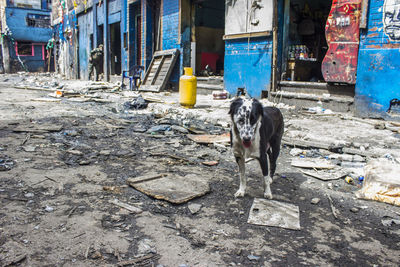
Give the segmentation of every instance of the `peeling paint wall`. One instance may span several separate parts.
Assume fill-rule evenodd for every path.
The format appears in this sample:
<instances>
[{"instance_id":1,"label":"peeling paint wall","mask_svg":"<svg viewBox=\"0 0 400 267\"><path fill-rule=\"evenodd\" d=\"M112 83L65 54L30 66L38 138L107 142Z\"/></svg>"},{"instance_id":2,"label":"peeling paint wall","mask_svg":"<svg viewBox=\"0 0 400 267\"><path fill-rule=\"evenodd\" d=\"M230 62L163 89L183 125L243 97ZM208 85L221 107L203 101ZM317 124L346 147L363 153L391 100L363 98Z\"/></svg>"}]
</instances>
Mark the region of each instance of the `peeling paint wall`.
<instances>
[{"instance_id":1,"label":"peeling paint wall","mask_svg":"<svg viewBox=\"0 0 400 267\"><path fill-rule=\"evenodd\" d=\"M393 114L387 113L392 99L400 99L400 12L400 0L370 0L368 11L368 24L367 28L361 35L358 64L355 101L356 111L357 114L364 117L373 117L390 118Z\"/></svg>"}]
</instances>

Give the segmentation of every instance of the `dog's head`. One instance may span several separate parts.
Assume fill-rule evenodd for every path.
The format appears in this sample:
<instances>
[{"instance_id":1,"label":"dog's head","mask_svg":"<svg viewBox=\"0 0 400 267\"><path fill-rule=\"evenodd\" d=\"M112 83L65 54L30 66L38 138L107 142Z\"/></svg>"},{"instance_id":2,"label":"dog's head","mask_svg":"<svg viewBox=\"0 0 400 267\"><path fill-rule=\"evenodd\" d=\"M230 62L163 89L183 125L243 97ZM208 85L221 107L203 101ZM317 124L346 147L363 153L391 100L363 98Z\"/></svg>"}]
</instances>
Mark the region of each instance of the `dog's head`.
<instances>
[{"instance_id":1,"label":"dog's head","mask_svg":"<svg viewBox=\"0 0 400 267\"><path fill-rule=\"evenodd\" d=\"M231 116L233 127L236 127L238 133L241 139L243 146L247 148L251 146L251 144L255 137L257 127L260 122L263 115L263 109L262 105L258 100L254 99L249 99L237 98L231 103L229 113Z\"/></svg>"}]
</instances>

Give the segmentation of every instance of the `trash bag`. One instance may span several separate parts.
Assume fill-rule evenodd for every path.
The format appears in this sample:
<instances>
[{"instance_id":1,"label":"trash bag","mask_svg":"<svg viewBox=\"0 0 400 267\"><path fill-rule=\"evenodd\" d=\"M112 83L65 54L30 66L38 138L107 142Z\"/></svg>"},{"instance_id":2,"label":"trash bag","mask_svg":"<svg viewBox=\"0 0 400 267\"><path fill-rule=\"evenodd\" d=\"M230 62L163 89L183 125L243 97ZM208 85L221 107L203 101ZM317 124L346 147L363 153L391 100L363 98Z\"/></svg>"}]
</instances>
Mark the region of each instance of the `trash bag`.
<instances>
[{"instance_id":1,"label":"trash bag","mask_svg":"<svg viewBox=\"0 0 400 267\"><path fill-rule=\"evenodd\" d=\"M124 108L127 109L133 109L137 110L139 109L143 109L147 108L148 104L144 98L140 95L139 96L132 100L133 101L128 101L124 103Z\"/></svg>"},{"instance_id":2,"label":"trash bag","mask_svg":"<svg viewBox=\"0 0 400 267\"><path fill-rule=\"evenodd\" d=\"M363 186L360 190L356 192L356 196L360 198L378 201L400 206L400 164L398 163L389 161L385 159L370 161L364 168L365 174Z\"/></svg>"}]
</instances>

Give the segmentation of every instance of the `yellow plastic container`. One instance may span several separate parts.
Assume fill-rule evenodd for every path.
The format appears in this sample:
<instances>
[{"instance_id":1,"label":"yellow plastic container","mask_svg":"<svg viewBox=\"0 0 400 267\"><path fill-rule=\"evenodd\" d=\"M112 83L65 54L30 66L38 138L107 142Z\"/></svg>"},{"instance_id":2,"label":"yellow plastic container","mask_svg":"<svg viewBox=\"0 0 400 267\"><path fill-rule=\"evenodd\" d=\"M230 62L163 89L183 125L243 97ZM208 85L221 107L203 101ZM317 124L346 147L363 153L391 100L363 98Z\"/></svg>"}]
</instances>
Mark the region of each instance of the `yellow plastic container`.
<instances>
[{"instance_id":1,"label":"yellow plastic container","mask_svg":"<svg viewBox=\"0 0 400 267\"><path fill-rule=\"evenodd\" d=\"M184 69L184 73L185 74L180 77L179 86L179 92L180 100L179 102L183 107L188 108L193 108L196 102L197 84L197 79L193 74L193 69L189 67L185 67Z\"/></svg>"}]
</instances>

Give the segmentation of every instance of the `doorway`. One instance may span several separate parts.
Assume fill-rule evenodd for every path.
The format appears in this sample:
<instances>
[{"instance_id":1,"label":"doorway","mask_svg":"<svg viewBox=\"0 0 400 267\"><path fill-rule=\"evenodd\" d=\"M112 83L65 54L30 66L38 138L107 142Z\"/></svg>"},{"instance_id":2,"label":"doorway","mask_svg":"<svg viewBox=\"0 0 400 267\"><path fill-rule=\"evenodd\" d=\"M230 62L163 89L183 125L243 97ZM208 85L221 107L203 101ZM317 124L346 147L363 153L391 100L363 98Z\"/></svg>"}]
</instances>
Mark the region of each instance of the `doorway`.
<instances>
[{"instance_id":1,"label":"doorway","mask_svg":"<svg viewBox=\"0 0 400 267\"><path fill-rule=\"evenodd\" d=\"M282 72L281 81L287 81L310 82L324 83L325 81L321 71L321 65L327 51L328 47L325 37L325 25L331 9L332 1L300 0L285 0L284 17L289 19L284 25L283 30L282 53Z\"/></svg>"},{"instance_id":2,"label":"doorway","mask_svg":"<svg viewBox=\"0 0 400 267\"><path fill-rule=\"evenodd\" d=\"M191 44L188 44L188 48L192 50L191 54L196 60L192 64L195 69L196 76L223 76L224 72L224 61L225 45L223 40L225 24L225 1L203 0L205 1L195 1L194 7L192 7L192 22L194 19L194 25L192 25L191 34L192 32Z\"/></svg>"},{"instance_id":3,"label":"doorway","mask_svg":"<svg viewBox=\"0 0 400 267\"><path fill-rule=\"evenodd\" d=\"M129 12L128 19L128 28L129 26L128 35L128 63L130 67L134 65L141 65L141 22L140 3L133 4L129 4L128 11Z\"/></svg>"},{"instance_id":4,"label":"doorway","mask_svg":"<svg viewBox=\"0 0 400 267\"><path fill-rule=\"evenodd\" d=\"M100 44L104 44L104 32L103 25L99 25L98 27L97 25L97 43L95 44L97 48Z\"/></svg>"},{"instance_id":5,"label":"doorway","mask_svg":"<svg viewBox=\"0 0 400 267\"><path fill-rule=\"evenodd\" d=\"M110 55L111 75L120 75L121 73L121 37L120 22L110 24Z\"/></svg>"}]
</instances>

